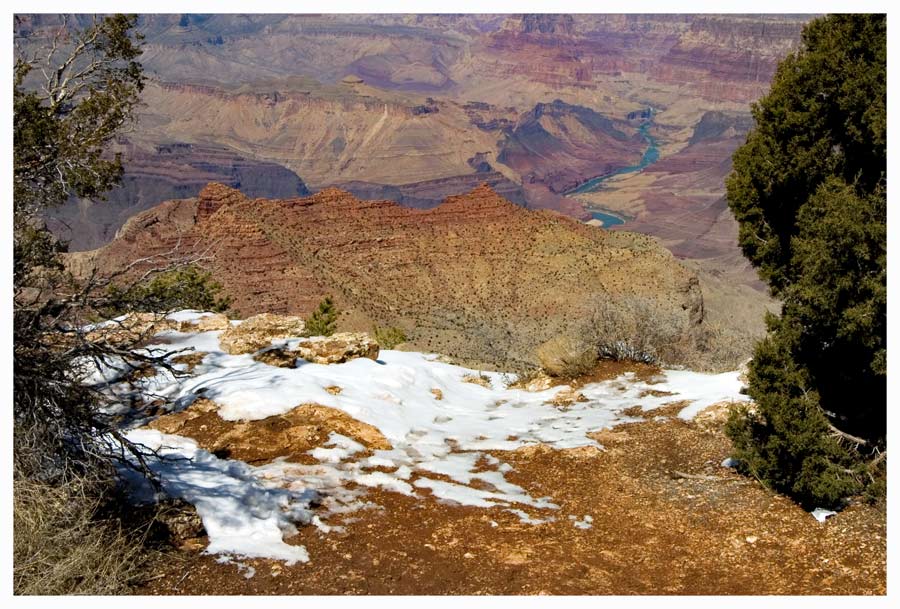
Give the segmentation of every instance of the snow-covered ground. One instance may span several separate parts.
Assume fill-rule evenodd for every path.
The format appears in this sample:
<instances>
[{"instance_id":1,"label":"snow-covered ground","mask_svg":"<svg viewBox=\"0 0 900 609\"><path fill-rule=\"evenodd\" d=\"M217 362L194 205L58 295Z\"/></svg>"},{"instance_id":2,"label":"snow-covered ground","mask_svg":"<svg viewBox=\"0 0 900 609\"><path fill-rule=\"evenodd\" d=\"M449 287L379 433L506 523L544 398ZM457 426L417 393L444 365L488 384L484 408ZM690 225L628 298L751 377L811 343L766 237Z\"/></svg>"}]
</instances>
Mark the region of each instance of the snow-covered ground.
<instances>
[{"instance_id":1,"label":"snow-covered ground","mask_svg":"<svg viewBox=\"0 0 900 609\"><path fill-rule=\"evenodd\" d=\"M195 441L146 429L132 429L127 437L177 459L151 460L166 491L195 505L210 537L208 552L251 557L268 557L293 562L309 559L303 547L285 543L283 537L294 532L296 523L311 523L326 532L334 528L326 522L332 516L373 506L365 500L365 487L377 487L415 497L428 496L469 506L505 508L526 523L539 524L553 518L557 506L551 497L535 497L505 478L512 466L485 452L511 450L539 443L558 449L598 445L589 433L632 420L621 412L636 405L647 411L675 402L689 403L678 415L688 419L709 405L726 400L745 401L737 372L715 375L667 370L650 384L631 375L578 388L587 400L562 408L549 403L565 386L534 392L506 387L515 376L480 372L440 362L435 355L385 350L376 361L361 359L334 365L303 364L292 370L255 362L252 355L228 355L217 342L221 332L187 333L168 331L158 335L160 344L147 347L174 350L192 348L207 354L189 377L177 378L165 371L145 381L146 390L173 400L177 408L184 408L200 396L220 404L219 416L227 420L257 420L288 412L302 403L314 403L334 408L377 428L394 448L369 452L352 439L333 432L327 445L309 452L320 464L304 465L279 460L256 468L240 461L221 459L197 447ZM490 388L464 381L464 377L481 374L489 379ZM181 311L175 319L187 321L201 314ZM94 378L110 381L115 374L101 369ZM590 528L590 519L574 521L575 527ZM337 396L325 389L334 386L342 388ZM109 391L126 391L125 387L112 384Z\"/></svg>"}]
</instances>

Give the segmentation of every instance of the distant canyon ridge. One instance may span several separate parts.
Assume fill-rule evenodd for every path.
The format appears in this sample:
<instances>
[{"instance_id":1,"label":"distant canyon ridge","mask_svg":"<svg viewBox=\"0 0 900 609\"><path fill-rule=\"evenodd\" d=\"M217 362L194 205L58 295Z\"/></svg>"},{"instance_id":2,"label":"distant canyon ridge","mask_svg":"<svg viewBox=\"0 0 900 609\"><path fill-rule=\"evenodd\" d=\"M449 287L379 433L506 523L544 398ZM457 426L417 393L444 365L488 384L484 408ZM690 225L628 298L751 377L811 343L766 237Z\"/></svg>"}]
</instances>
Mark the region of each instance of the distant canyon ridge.
<instances>
[{"instance_id":1,"label":"distant canyon ridge","mask_svg":"<svg viewBox=\"0 0 900 609\"><path fill-rule=\"evenodd\" d=\"M137 126L117 146L127 161L124 183L103 202L74 200L49 214L48 223L76 251L107 245L130 217L165 200L195 197L207 183L218 182L240 190L249 197L289 198L335 186L362 199L389 199L406 206L427 209L485 183L512 203L533 209L551 209L585 222L598 210L626 220L616 228L656 236L664 246L712 280L761 288L736 246L737 227L725 203L723 180L730 170L730 157L752 125L749 104L765 93L778 62L799 44L801 28L812 16L788 15L149 15L139 18L146 45L141 60L148 78ZM17 42L37 45L59 25L58 16L39 15L22 18L16 27ZM647 134L653 138L660 158L640 171L620 173L592 192L565 195L589 180L638 165L647 149Z\"/></svg>"}]
</instances>

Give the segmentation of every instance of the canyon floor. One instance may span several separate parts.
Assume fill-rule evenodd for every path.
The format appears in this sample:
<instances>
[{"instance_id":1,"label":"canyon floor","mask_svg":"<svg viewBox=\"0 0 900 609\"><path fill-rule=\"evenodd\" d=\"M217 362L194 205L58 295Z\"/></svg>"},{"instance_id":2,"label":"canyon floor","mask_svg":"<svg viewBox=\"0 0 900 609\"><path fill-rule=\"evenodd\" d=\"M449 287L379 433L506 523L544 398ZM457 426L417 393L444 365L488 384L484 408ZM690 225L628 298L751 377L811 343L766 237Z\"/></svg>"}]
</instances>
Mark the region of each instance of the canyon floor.
<instances>
[{"instance_id":1,"label":"canyon floor","mask_svg":"<svg viewBox=\"0 0 900 609\"><path fill-rule=\"evenodd\" d=\"M676 595L839 594L886 594L886 510L859 503L820 524L794 504L719 464L729 453L729 443L718 426L668 419L629 424L598 434L607 448L604 452L544 449L496 453L516 468L510 480L527 489L554 496L564 512L592 515L591 529L580 529L567 519L532 526L501 510L446 505L430 499L423 501L388 492L372 491L372 499L385 508L357 513L344 524L346 532L323 534L312 527L304 527L292 543L303 543L311 554L310 562L287 567L282 562L260 559L241 561L255 569L255 576L246 579L234 564L221 564L216 557L187 552L164 566L157 579L138 592L146 594L285 594L289 595L354 594L520 594L589 595L672 594ZM683 478L677 472L710 478Z\"/></svg>"}]
</instances>

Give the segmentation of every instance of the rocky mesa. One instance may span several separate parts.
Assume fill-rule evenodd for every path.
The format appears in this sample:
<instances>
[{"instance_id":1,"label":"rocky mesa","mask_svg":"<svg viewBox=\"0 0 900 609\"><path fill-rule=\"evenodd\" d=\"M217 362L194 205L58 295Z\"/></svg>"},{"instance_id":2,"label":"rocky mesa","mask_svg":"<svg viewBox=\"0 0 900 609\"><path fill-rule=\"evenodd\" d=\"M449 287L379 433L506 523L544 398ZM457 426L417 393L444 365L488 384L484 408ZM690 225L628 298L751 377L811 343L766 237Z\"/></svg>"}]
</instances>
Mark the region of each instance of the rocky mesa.
<instances>
[{"instance_id":1,"label":"rocky mesa","mask_svg":"<svg viewBox=\"0 0 900 609\"><path fill-rule=\"evenodd\" d=\"M535 346L559 334L578 334L598 304L619 296L645 297L665 306L691 322L700 323L704 307L697 278L651 237L624 232L609 232L549 211L530 211L514 205L483 184L465 195L448 197L441 205L427 210L410 209L389 201L363 201L345 191L329 188L307 197L284 199L252 199L220 183L206 186L197 198L168 201L129 220L112 243L98 250L69 255L69 265L78 273L114 271L144 256L162 255L201 259L234 298L234 309L244 316L263 311L307 315L325 295L333 295L342 313L341 330L369 330L374 323L402 327L416 348L448 355L460 361L499 366L533 364Z\"/></svg>"}]
</instances>

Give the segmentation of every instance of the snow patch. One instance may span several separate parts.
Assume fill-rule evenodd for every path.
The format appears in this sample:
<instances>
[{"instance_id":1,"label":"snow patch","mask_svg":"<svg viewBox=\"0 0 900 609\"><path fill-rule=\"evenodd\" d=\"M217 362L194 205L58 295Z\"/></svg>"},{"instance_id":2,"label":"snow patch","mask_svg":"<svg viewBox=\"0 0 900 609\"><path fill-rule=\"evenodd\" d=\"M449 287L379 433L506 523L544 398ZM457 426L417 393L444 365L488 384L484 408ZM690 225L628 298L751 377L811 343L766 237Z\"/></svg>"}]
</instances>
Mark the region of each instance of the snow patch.
<instances>
[{"instance_id":1,"label":"snow patch","mask_svg":"<svg viewBox=\"0 0 900 609\"><path fill-rule=\"evenodd\" d=\"M506 388L510 375L472 370L438 361L438 355L381 350L378 362L363 358L329 366L302 362L294 369L275 367L253 360L253 354L229 355L220 348L220 330L199 333L168 331L158 334L159 343L143 349L191 350L208 353L187 377L174 378L167 370L142 380L143 390L166 398L182 409L201 396L220 404L219 415L226 420L259 420L289 412L300 404L314 403L333 408L378 429L394 448L370 451L354 439L332 432L326 445L309 451L319 464L305 465L278 460L258 467L219 458L198 448L192 440L143 429L129 432L128 438L160 449L163 455L182 459L151 459L151 467L161 476L166 491L196 505L211 537L208 552L273 558L294 562L308 560L304 548L284 543L283 537L296 531L294 523L312 523L324 532L335 529L326 519L360 510L380 508L364 499L368 488L380 488L414 497L432 495L441 501L476 507L500 507L518 516L523 523L538 524L555 520L530 515L522 507L540 510L559 509L550 497L532 497L527 490L505 479L514 468L486 451L510 451L542 443L554 449L601 446L588 434L634 420L621 412L638 404L646 412L674 402L690 402L677 416L687 420L713 403L750 400L739 393L738 372L712 375L683 371L665 371L651 382L640 381L632 374L578 388L586 399L561 411L550 403L566 385L535 392ZM113 397L131 390L116 382L121 373L115 365L94 372ZM178 321L195 321L208 314L185 310L169 317ZM463 380L478 375L488 378L491 388ZM591 521L587 515L574 526L590 529ZM293 346L300 339L282 339L272 344ZM335 396L325 388L336 385L343 389ZM435 401L432 389L440 389L443 399Z\"/></svg>"},{"instance_id":2,"label":"snow patch","mask_svg":"<svg viewBox=\"0 0 900 609\"><path fill-rule=\"evenodd\" d=\"M199 448L193 440L142 428L128 432L127 439L157 452L157 456L148 456L147 463L158 476L165 491L171 496L185 500L195 506L209 537L209 545L205 552L212 554L235 554L247 557L260 557L284 560L288 565L309 560L305 547L285 544L282 536L296 533L295 523L308 523L313 516L309 508L317 493L307 490L299 493L265 486L254 473L254 468L240 461L223 460Z\"/></svg>"},{"instance_id":3,"label":"snow patch","mask_svg":"<svg viewBox=\"0 0 900 609\"><path fill-rule=\"evenodd\" d=\"M810 513L818 522L823 523L829 518L838 514L835 511L822 508L817 508Z\"/></svg>"}]
</instances>

